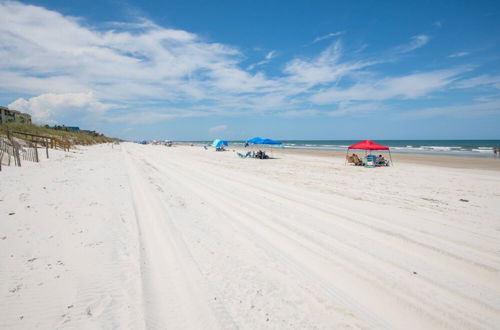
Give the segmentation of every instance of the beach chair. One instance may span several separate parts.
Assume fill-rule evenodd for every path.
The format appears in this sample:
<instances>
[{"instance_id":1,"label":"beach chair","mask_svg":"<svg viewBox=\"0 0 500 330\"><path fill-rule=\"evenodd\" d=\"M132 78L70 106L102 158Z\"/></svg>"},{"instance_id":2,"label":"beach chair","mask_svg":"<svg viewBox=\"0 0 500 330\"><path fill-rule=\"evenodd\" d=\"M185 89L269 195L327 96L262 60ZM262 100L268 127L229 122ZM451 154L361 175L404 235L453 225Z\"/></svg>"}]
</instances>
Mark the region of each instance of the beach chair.
<instances>
[{"instance_id":1,"label":"beach chair","mask_svg":"<svg viewBox=\"0 0 500 330\"><path fill-rule=\"evenodd\" d=\"M237 155L241 158L247 158L247 153L246 155L240 154L242 153L237 152Z\"/></svg>"},{"instance_id":2,"label":"beach chair","mask_svg":"<svg viewBox=\"0 0 500 330\"><path fill-rule=\"evenodd\" d=\"M367 155L366 160L364 163L364 166L368 168L372 168L376 166L376 156L369 154L371 155Z\"/></svg>"}]
</instances>

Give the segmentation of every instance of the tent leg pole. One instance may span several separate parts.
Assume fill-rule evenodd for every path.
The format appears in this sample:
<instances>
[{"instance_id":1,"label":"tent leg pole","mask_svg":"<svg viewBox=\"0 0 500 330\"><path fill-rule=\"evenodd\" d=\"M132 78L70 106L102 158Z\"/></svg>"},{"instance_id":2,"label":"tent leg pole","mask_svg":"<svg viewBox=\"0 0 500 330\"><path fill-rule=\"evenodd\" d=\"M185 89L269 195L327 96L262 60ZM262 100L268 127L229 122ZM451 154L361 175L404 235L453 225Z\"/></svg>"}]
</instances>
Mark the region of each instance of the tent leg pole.
<instances>
[{"instance_id":1,"label":"tent leg pole","mask_svg":"<svg viewBox=\"0 0 500 330\"><path fill-rule=\"evenodd\" d=\"M391 164L391 166L394 167L393 161L392 160L392 156L390 150L389 151L390 158Z\"/></svg>"}]
</instances>

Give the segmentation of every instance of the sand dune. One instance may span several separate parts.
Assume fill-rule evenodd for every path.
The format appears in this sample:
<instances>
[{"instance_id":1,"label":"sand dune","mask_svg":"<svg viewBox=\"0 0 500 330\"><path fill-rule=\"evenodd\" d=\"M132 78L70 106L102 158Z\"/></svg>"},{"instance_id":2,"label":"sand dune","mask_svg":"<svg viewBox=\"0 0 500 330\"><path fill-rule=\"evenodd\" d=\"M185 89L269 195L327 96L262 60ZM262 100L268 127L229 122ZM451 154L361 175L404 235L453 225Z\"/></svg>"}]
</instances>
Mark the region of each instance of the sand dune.
<instances>
[{"instance_id":1,"label":"sand dune","mask_svg":"<svg viewBox=\"0 0 500 330\"><path fill-rule=\"evenodd\" d=\"M368 169L344 166L342 159L290 153L277 153L272 160L239 159L233 152L218 153L197 147L179 146L172 148L127 143L113 149L108 145L87 148L75 153L60 154L39 164L21 168L7 168L0 175L0 328L122 328L219 329L308 328L493 329L500 323L500 177L497 171L439 167L405 162L394 168Z\"/></svg>"}]
</instances>

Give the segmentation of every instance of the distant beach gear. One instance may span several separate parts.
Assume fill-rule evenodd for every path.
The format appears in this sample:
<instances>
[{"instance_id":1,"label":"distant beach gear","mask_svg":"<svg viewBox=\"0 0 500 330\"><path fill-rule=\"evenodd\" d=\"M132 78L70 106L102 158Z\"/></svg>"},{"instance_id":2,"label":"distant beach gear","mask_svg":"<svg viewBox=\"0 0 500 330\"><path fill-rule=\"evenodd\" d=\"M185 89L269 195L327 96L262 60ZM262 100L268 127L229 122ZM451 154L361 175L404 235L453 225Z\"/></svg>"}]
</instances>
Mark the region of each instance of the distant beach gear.
<instances>
[{"instance_id":1,"label":"distant beach gear","mask_svg":"<svg viewBox=\"0 0 500 330\"><path fill-rule=\"evenodd\" d=\"M385 150L389 152L390 164L393 165L392 156L389 147L382 145L370 140L365 140L359 142L352 145L347 148L346 160L346 164L351 163L356 165L360 165L358 156L356 154L356 159L349 157L348 152L353 149L360 150L370 151L370 154L366 156L366 161L362 163L365 167L384 166L388 166L389 164L382 156L378 157L371 154L372 151L377 150Z\"/></svg>"},{"instance_id":2,"label":"distant beach gear","mask_svg":"<svg viewBox=\"0 0 500 330\"><path fill-rule=\"evenodd\" d=\"M237 151L237 155L241 158L253 157L252 152L250 151L248 152L244 155L238 152Z\"/></svg>"}]
</instances>

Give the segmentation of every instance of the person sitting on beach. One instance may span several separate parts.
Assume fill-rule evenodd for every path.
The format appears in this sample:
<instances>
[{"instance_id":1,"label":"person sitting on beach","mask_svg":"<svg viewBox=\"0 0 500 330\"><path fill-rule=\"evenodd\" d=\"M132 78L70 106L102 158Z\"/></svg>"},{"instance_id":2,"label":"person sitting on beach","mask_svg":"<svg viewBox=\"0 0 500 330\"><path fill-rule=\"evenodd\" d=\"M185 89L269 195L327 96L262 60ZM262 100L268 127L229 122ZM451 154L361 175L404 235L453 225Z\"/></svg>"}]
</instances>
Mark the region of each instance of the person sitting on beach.
<instances>
[{"instance_id":1,"label":"person sitting on beach","mask_svg":"<svg viewBox=\"0 0 500 330\"><path fill-rule=\"evenodd\" d=\"M268 159L269 157L270 156L266 155L264 151L260 150L255 154L255 158L264 159Z\"/></svg>"},{"instance_id":2,"label":"person sitting on beach","mask_svg":"<svg viewBox=\"0 0 500 330\"><path fill-rule=\"evenodd\" d=\"M388 166L388 163L382 155L379 155L376 160L376 164L379 165Z\"/></svg>"},{"instance_id":3,"label":"person sitting on beach","mask_svg":"<svg viewBox=\"0 0 500 330\"><path fill-rule=\"evenodd\" d=\"M362 163L361 159L358 157L359 156L353 153L352 157L353 163L357 166L361 166L362 164Z\"/></svg>"}]
</instances>

